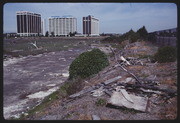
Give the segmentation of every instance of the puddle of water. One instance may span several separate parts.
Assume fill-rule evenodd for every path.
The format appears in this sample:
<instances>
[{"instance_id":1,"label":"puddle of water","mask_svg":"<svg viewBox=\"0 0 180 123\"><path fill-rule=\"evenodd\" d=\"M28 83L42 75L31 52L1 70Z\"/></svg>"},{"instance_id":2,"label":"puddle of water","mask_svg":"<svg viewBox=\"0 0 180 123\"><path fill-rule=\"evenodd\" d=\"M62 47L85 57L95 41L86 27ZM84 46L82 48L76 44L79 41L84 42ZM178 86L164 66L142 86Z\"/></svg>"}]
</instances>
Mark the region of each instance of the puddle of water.
<instances>
[{"instance_id":1,"label":"puddle of water","mask_svg":"<svg viewBox=\"0 0 180 123\"><path fill-rule=\"evenodd\" d=\"M52 88L46 91L40 91L33 94L28 95L27 97L30 99L39 98L43 98L47 96L56 91L59 87L55 87L53 88Z\"/></svg>"}]
</instances>

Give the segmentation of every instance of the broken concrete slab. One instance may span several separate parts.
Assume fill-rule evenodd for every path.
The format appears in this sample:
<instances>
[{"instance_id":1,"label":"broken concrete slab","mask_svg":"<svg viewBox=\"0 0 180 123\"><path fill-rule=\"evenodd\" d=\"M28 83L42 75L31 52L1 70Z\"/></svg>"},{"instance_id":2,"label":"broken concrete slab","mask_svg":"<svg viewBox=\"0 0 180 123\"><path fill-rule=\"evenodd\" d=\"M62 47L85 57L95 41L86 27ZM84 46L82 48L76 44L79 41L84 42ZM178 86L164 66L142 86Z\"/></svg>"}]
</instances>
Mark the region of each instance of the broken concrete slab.
<instances>
[{"instance_id":1,"label":"broken concrete slab","mask_svg":"<svg viewBox=\"0 0 180 123\"><path fill-rule=\"evenodd\" d=\"M117 77L110 79L104 82L105 85L107 85L118 80L118 79L123 78L121 76L117 76Z\"/></svg>"},{"instance_id":2,"label":"broken concrete slab","mask_svg":"<svg viewBox=\"0 0 180 123\"><path fill-rule=\"evenodd\" d=\"M132 94L129 94L125 91L127 90L121 90L120 92L114 91L109 101L107 102L110 104L115 106L124 107L131 109L137 110L139 111L146 112L147 110L147 103L148 99L144 97L137 96Z\"/></svg>"},{"instance_id":3,"label":"broken concrete slab","mask_svg":"<svg viewBox=\"0 0 180 123\"><path fill-rule=\"evenodd\" d=\"M120 89L120 91L126 99L128 101L132 103L135 103L133 101L125 89Z\"/></svg>"}]
</instances>

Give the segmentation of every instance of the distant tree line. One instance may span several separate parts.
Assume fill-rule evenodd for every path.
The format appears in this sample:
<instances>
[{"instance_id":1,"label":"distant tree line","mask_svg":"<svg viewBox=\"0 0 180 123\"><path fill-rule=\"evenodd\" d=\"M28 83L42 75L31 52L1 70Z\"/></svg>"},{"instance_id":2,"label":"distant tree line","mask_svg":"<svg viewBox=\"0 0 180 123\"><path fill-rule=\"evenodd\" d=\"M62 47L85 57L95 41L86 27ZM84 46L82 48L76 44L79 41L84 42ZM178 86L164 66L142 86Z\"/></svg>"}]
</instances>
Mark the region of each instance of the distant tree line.
<instances>
[{"instance_id":1,"label":"distant tree line","mask_svg":"<svg viewBox=\"0 0 180 123\"><path fill-rule=\"evenodd\" d=\"M60 35L55 35L54 32L51 32L49 36L49 32L47 31L45 35L45 37L50 37L48 36L52 37L56 37L54 36L58 37ZM78 33L76 31L75 32L71 32L66 36L74 37L72 36L76 36L74 35Z\"/></svg>"},{"instance_id":2,"label":"distant tree line","mask_svg":"<svg viewBox=\"0 0 180 123\"><path fill-rule=\"evenodd\" d=\"M120 43L125 40L129 40L131 43L134 42L138 41L147 40L148 36L148 33L144 25L143 27L137 30L137 32L136 32L131 29L131 30L127 32L122 35L118 36L112 36L108 37L103 40L105 42L113 42Z\"/></svg>"}]
</instances>

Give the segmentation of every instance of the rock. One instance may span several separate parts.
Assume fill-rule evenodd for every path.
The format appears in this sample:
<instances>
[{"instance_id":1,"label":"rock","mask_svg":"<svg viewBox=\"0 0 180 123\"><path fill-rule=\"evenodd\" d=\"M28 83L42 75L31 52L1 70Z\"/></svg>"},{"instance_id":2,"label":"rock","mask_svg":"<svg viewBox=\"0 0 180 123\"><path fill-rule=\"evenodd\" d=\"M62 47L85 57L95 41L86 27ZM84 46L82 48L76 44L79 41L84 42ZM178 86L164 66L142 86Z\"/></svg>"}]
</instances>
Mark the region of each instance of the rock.
<instances>
[{"instance_id":1,"label":"rock","mask_svg":"<svg viewBox=\"0 0 180 123\"><path fill-rule=\"evenodd\" d=\"M137 110L139 111L146 112L147 110L147 103L148 99L144 97L137 96L132 94L129 94L125 91L127 90L120 90L120 92L114 91L109 101L107 102L110 104L115 106L124 107L131 109Z\"/></svg>"},{"instance_id":2,"label":"rock","mask_svg":"<svg viewBox=\"0 0 180 123\"><path fill-rule=\"evenodd\" d=\"M97 115L92 115L92 119L95 120L101 120L99 116Z\"/></svg>"}]
</instances>

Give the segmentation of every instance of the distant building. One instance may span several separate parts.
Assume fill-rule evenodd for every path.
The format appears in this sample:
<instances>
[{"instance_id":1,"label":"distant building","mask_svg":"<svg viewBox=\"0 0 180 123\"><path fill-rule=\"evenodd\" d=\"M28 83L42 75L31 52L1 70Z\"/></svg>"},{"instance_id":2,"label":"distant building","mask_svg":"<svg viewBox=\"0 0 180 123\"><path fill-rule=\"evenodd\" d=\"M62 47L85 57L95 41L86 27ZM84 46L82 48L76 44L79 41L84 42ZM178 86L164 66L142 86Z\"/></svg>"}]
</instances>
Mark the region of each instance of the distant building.
<instances>
[{"instance_id":1,"label":"distant building","mask_svg":"<svg viewBox=\"0 0 180 123\"><path fill-rule=\"evenodd\" d=\"M49 18L49 33L50 35L54 34L54 36L69 36L70 32L71 33L77 32L77 19L71 16L62 16L64 17L57 16L53 16Z\"/></svg>"},{"instance_id":2,"label":"distant building","mask_svg":"<svg viewBox=\"0 0 180 123\"><path fill-rule=\"evenodd\" d=\"M17 23L17 34L21 36L36 36L41 34L41 15L39 14L34 13L25 11L18 11L17 13L16 11Z\"/></svg>"},{"instance_id":3,"label":"distant building","mask_svg":"<svg viewBox=\"0 0 180 123\"><path fill-rule=\"evenodd\" d=\"M96 18L90 15L86 17L83 17L83 34L86 36L99 36L99 20Z\"/></svg>"},{"instance_id":4,"label":"distant building","mask_svg":"<svg viewBox=\"0 0 180 123\"><path fill-rule=\"evenodd\" d=\"M152 33L156 33L154 34L161 36L165 36L163 37L167 36L170 37L168 36L172 37L176 37L177 35L177 28L171 28L173 29L169 29L157 31L151 32Z\"/></svg>"},{"instance_id":5,"label":"distant building","mask_svg":"<svg viewBox=\"0 0 180 123\"><path fill-rule=\"evenodd\" d=\"M153 42L161 46L176 46L177 38L177 28L173 28L171 29L162 30L158 31L150 32L148 35L148 40Z\"/></svg>"},{"instance_id":6,"label":"distant building","mask_svg":"<svg viewBox=\"0 0 180 123\"><path fill-rule=\"evenodd\" d=\"M45 36L46 30L46 22L44 18L41 22L41 32L43 36Z\"/></svg>"}]
</instances>

